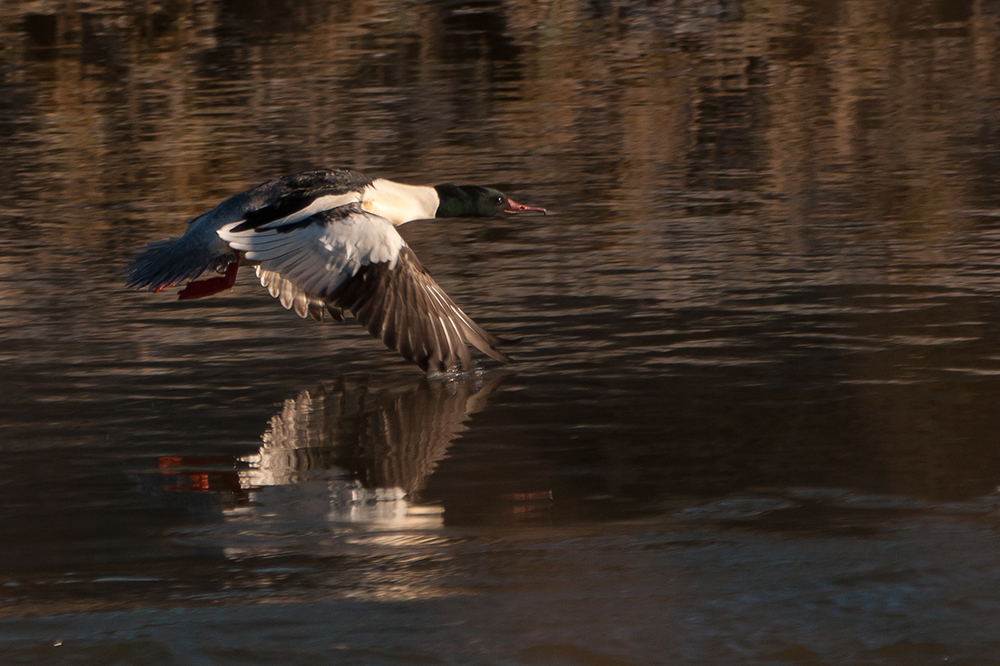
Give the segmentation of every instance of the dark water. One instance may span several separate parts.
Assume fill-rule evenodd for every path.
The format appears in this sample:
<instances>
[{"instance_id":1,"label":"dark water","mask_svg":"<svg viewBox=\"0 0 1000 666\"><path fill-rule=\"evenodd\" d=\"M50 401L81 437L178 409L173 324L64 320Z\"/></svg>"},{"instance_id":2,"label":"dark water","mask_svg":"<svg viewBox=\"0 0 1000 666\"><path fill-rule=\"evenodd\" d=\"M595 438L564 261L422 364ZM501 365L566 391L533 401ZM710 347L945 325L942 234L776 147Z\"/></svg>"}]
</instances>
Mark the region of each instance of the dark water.
<instances>
[{"instance_id":1,"label":"dark water","mask_svg":"<svg viewBox=\"0 0 1000 666\"><path fill-rule=\"evenodd\" d=\"M2 664L973 664L1000 663L1000 111L1000 4L991 0L768 2L522 3L6 2L0 8L0 658ZM245 276L233 293L195 303L121 289L120 270L136 246L171 235L218 199L279 173L342 165L410 183L479 182L556 212L547 218L414 222L403 234L447 291L478 321L500 335L524 337L509 368L485 362L470 376L429 378L384 350L359 327L298 320Z\"/></svg>"}]
</instances>

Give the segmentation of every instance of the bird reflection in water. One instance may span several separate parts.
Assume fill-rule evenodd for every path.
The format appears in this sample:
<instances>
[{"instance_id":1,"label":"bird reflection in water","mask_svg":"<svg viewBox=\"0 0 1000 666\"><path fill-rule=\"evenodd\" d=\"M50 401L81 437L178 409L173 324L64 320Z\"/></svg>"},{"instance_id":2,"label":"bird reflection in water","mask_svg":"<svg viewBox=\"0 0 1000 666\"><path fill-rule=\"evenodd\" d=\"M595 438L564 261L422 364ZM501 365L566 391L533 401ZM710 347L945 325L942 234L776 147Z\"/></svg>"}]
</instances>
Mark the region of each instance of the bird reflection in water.
<instances>
[{"instance_id":1,"label":"bird reflection in water","mask_svg":"<svg viewBox=\"0 0 1000 666\"><path fill-rule=\"evenodd\" d=\"M166 490L221 493L235 498L234 506L226 512L231 518L267 516L268 522L283 521L301 528L315 521L360 523L398 527L433 527L443 523L443 507L421 504L419 494L451 444L467 427L469 417L483 408L504 375L484 376L465 375L454 377L421 377L397 386L374 387L363 381L342 380L332 387L322 386L285 400L280 412L271 417L258 451L238 458L160 458L159 469Z\"/></svg>"}]
</instances>

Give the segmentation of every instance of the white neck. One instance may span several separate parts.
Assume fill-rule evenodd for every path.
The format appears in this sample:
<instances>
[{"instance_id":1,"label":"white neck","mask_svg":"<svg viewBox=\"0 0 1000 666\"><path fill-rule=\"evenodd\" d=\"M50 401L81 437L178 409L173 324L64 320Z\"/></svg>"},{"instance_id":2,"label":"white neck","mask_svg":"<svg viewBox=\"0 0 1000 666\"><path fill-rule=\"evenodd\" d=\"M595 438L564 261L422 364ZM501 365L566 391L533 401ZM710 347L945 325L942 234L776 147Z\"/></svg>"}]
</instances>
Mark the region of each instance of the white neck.
<instances>
[{"instance_id":1,"label":"white neck","mask_svg":"<svg viewBox=\"0 0 1000 666\"><path fill-rule=\"evenodd\" d=\"M391 221L395 227L414 220L434 218L437 209L440 202L437 192L433 187L407 185L379 178L366 187L362 195L363 199L362 207Z\"/></svg>"}]
</instances>

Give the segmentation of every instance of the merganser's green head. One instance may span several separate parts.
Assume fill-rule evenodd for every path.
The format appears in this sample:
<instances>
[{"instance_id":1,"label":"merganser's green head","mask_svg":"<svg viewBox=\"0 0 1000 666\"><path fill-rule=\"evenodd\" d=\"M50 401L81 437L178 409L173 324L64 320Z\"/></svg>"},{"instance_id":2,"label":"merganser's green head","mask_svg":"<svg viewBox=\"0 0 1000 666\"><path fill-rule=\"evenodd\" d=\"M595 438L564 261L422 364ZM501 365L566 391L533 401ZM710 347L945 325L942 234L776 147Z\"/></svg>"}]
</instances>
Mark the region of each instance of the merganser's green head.
<instances>
[{"instance_id":1,"label":"merganser's green head","mask_svg":"<svg viewBox=\"0 0 1000 666\"><path fill-rule=\"evenodd\" d=\"M470 217L475 216L496 217L527 212L539 212L546 215L545 208L527 206L516 202L500 191L483 186L471 185L442 184L434 186L440 200L435 217Z\"/></svg>"}]
</instances>

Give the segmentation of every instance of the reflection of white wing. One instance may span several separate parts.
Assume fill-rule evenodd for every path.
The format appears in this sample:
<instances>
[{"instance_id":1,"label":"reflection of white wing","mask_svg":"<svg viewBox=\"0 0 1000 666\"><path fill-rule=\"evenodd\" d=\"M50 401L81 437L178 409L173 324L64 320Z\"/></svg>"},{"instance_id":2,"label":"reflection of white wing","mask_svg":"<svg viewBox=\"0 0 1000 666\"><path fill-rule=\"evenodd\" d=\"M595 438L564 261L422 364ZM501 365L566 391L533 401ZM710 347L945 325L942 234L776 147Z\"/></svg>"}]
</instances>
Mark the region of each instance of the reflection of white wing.
<instances>
[{"instance_id":1,"label":"reflection of white wing","mask_svg":"<svg viewBox=\"0 0 1000 666\"><path fill-rule=\"evenodd\" d=\"M246 488L295 484L314 478L329 477L331 469L334 476L347 476L347 471L336 467L334 461L336 433L324 425L325 414L322 389L319 389L319 400L314 400L309 391L303 391L298 398L285 400L281 413L271 418L269 428L262 436L263 444L256 454L244 458L251 468L241 473L243 477L241 485Z\"/></svg>"},{"instance_id":2,"label":"reflection of white wing","mask_svg":"<svg viewBox=\"0 0 1000 666\"><path fill-rule=\"evenodd\" d=\"M402 388L371 389L363 385L301 392L297 398L285 400L281 412L272 418L258 453L244 458L250 468L241 472L241 487L259 490L253 495L254 503L267 502L260 490L285 488L275 496L287 511L289 492L308 495L295 500L299 508L323 506L328 519L382 524L431 520L441 521L439 507L414 507L411 503L457 436L465 430L468 417L481 409L500 379L492 380L480 386L475 379L422 380Z\"/></svg>"}]
</instances>

